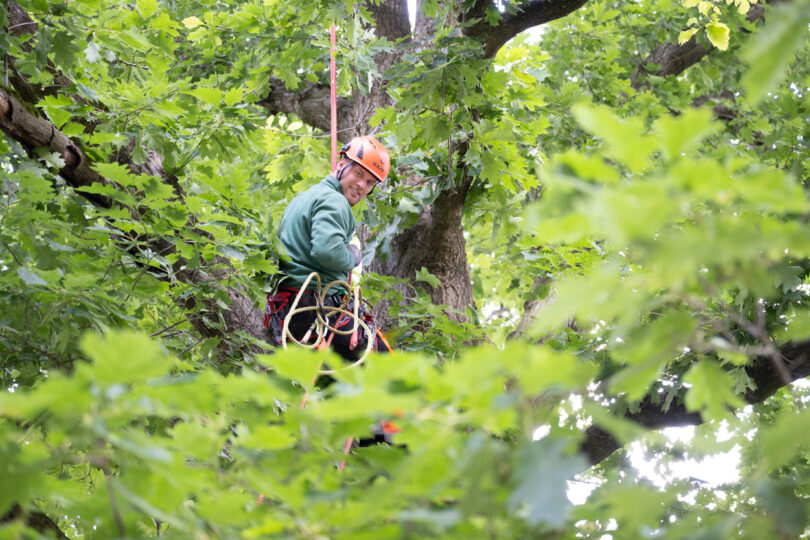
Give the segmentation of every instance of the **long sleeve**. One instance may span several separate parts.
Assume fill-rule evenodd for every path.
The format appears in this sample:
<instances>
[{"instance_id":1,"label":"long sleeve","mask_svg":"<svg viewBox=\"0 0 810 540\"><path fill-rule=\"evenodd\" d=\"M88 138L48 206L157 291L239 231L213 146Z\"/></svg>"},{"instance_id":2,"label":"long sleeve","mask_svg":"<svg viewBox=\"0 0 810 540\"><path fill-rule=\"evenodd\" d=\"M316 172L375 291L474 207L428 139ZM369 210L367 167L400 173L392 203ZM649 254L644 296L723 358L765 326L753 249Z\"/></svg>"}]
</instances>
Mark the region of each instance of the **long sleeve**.
<instances>
[{"instance_id":1,"label":"long sleeve","mask_svg":"<svg viewBox=\"0 0 810 540\"><path fill-rule=\"evenodd\" d=\"M334 272L346 272L352 269L354 265L354 259L348 247L347 231L353 230L352 224L348 222L345 209L341 210L328 199L316 201L312 209L311 250L310 254L321 266Z\"/></svg>"}]
</instances>

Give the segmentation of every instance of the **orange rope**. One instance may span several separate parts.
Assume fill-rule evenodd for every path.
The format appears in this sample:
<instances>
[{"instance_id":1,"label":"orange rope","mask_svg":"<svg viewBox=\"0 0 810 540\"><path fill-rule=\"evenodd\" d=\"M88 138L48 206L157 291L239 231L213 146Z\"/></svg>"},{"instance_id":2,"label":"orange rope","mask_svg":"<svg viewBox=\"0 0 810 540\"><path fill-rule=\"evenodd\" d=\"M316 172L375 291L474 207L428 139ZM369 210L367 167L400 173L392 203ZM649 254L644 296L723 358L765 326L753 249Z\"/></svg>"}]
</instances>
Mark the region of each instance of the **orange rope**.
<instances>
[{"instance_id":1,"label":"orange rope","mask_svg":"<svg viewBox=\"0 0 810 540\"><path fill-rule=\"evenodd\" d=\"M331 112L331 161L332 171L335 170L337 162L337 118L336 95L336 73L335 58L336 36L336 30L333 23L330 28L331 47L330 56L330 90Z\"/></svg>"}]
</instances>

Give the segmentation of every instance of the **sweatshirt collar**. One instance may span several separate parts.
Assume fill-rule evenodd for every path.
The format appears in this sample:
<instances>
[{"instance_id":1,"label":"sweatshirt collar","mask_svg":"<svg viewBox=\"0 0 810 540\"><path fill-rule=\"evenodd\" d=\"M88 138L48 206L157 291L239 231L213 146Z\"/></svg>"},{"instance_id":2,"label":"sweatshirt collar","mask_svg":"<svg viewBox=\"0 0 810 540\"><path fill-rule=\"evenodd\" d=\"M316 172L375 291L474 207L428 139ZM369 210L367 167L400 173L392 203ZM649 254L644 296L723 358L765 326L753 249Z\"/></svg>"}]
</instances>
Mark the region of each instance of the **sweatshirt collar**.
<instances>
[{"instance_id":1,"label":"sweatshirt collar","mask_svg":"<svg viewBox=\"0 0 810 540\"><path fill-rule=\"evenodd\" d=\"M324 183L337 191L342 194L342 190L341 190L339 182L336 177L330 174L323 180L323 184Z\"/></svg>"}]
</instances>

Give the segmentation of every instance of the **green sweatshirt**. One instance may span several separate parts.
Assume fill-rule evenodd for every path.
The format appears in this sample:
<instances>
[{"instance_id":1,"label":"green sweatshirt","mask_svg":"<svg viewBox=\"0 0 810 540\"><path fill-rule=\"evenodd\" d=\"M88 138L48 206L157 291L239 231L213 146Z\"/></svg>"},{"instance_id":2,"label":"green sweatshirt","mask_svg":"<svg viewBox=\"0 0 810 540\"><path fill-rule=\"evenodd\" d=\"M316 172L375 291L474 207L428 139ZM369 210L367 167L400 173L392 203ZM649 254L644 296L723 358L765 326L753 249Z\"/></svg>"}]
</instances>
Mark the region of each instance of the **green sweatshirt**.
<instances>
[{"instance_id":1,"label":"green sweatshirt","mask_svg":"<svg viewBox=\"0 0 810 540\"><path fill-rule=\"evenodd\" d=\"M300 287L311 272L318 272L323 286L335 280L347 281L349 273L354 265L354 258L348 247L354 233L356 224L349 202L342 193L338 180L330 174L318 184L301 193L294 198L285 210L279 228L279 237L286 251L286 257L281 257L280 270L287 277L282 281L283 286ZM317 287L317 282L314 277L307 288L313 290ZM342 292L343 288L331 287L330 294Z\"/></svg>"}]
</instances>

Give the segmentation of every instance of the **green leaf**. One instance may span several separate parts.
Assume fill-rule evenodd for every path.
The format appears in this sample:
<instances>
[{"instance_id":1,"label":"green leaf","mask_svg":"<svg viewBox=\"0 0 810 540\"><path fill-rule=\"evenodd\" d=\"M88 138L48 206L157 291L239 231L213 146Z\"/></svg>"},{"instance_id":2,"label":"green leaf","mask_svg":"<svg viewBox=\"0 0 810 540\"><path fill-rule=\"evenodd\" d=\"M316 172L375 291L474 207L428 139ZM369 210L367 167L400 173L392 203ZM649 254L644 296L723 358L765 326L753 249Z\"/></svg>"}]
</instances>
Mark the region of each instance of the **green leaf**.
<instances>
[{"instance_id":1,"label":"green leaf","mask_svg":"<svg viewBox=\"0 0 810 540\"><path fill-rule=\"evenodd\" d=\"M602 158L595 156L588 156L573 149L555 157L552 163L552 167L558 170L558 174L563 175L572 174L578 178L589 180L599 183L610 184L619 183L620 177L619 173L615 167L608 166Z\"/></svg>"},{"instance_id":2,"label":"green leaf","mask_svg":"<svg viewBox=\"0 0 810 540\"><path fill-rule=\"evenodd\" d=\"M764 27L748 39L740 56L750 67L743 77L742 82L747 91L746 99L749 105L753 107L769 92L774 90L779 82L783 79L794 54L804 42L807 24L810 19L810 10L806 2L789 2L778 6L769 12Z\"/></svg>"},{"instance_id":3,"label":"green leaf","mask_svg":"<svg viewBox=\"0 0 810 540\"><path fill-rule=\"evenodd\" d=\"M684 382L690 385L685 397L685 405L689 411L699 411L705 420L721 420L728 417L731 409L742 408L745 404L741 398L734 393L735 386L732 376L721 368L714 362L704 360L694 364L684 377Z\"/></svg>"},{"instance_id":4,"label":"green leaf","mask_svg":"<svg viewBox=\"0 0 810 540\"><path fill-rule=\"evenodd\" d=\"M217 247L217 252L227 257L241 261L245 259L246 253L230 246L221 245Z\"/></svg>"},{"instance_id":5,"label":"green leaf","mask_svg":"<svg viewBox=\"0 0 810 540\"><path fill-rule=\"evenodd\" d=\"M810 409L796 413L786 411L779 415L772 426L764 427L761 432L761 452L763 465L767 470L772 471L780 468L792 461L800 458L800 449L810 447L810 430L806 429L810 418Z\"/></svg>"},{"instance_id":6,"label":"green leaf","mask_svg":"<svg viewBox=\"0 0 810 540\"><path fill-rule=\"evenodd\" d=\"M94 42L90 42L84 51L85 57L88 63L94 63L101 59L100 50L99 46Z\"/></svg>"},{"instance_id":7,"label":"green leaf","mask_svg":"<svg viewBox=\"0 0 810 540\"><path fill-rule=\"evenodd\" d=\"M631 366L615 374L610 386L613 391L627 393L630 400L634 401L640 399L647 393L649 386L656 378L667 361L687 344L696 327L696 322L689 314L678 311L668 312L657 318L651 323L637 329L622 338L624 342L611 352L611 357L616 361Z\"/></svg>"},{"instance_id":8,"label":"green leaf","mask_svg":"<svg viewBox=\"0 0 810 540\"><path fill-rule=\"evenodd\" d=\"M762 500L762 504L765 509L772 517L777 529L782 532L782 536L794 538L800 537L808 525L808 511L804 499L797 495L798 488L793 481L786 479L772 481L763 481L756 484L755 494Z\"/></svg>"},{"instance_id":9,"label":"green leaf","mask_svg":"<svg viewBox=\"0 0 810 540\"><path fill-rule=\"evenodd\" d=\"M76 369L94 381L106 385L122 384L149 379L166 374L171 369L172 364L157 344L144 335L129 331L109 331L102 335L88 333L82 340L80 345L85 354L94 362L90 365L83 365Z\"/></svg>"},{"instance_id":10,"label":"green leaf","mask_svg":"<svg viewBox=\"0 0 810 540\"><path fill-rule=\"evenodd\" d=\"M24 267L17 267L17 274L23 281L26 285L40 285L45 286L49 284L36 274Z\"/></svg>"},{"instance_id":11,"label":"green leaf","mask_svg":"<svg viewBox=\"0 0 810 540\"><path fill-rule=\"evenodd\" d=\"M397 138L400 143L404 145L410 142L416 134L416 124L414 118L410 116L408 116L397 121L394 127Z\"/></svg>"},{"instance_id":12,"label":"green leaf","mask_svg":"<svg viewBox=\"0 0 810 540\"><path fill-rule=\"evenodd\" d=\"M714 46L723 51L727 50L729 42L729 28L723 23L714 22L706 25L706 33L709 40Z\"/></svg>"},{"instance_id":13,"label":"green leaf","mask_svg":"<svg viewBox=\"0 0 810 540\"><path fill-rule=\"evenodd\" d=\"M398 211L403 213L420 214L422 210L422 205L407 196L402 196L398 203Z\"/></svg>"},{"instance_id":14,"label":"green leaf","mask_svg":"<svg viewBox=\"0 0 810 540\"><path fill-rule=\"evenodd\" d=\"M182 455L192 457L201 460L207 460L217 455L220 451L222 442L214 426L205 425L196 419L192 419L184 422L178 422L173 428L171 432L173 440L173 445Z\"/></svg>"},{"instance_id":15,"label":"green leaf","mask_svg":"<svg viewBox=\"0 0 810 540\"><path fill-rule=\"evenodd\" d=\"M125 138L119 133L115 133L97 130L90 136L89 142L92 144L101 144L122 142ZM94 164L98 166L103 164Z\"/></svg>"},{"instance_id":16,"label":"green leaf","mask_svg":"<svg viewBox=\"0 0 810 540\"><path fill-rule=\"evenodd\" d=\"M124 31L117 34L120 40L138 52L147 52L152 46L148 39L142 34L131 28L129 28Z\"/></svg>"},{"instance_id":17,"label":"green leaf","mask_svg":"<svg viewBox=\"0 0 810 540\"><path fill-rule=\"evenodd\" d=\"M700 28L691 28L680 32L678 39L678 44L681 45L690 40L699 29Z\"/></svg>"},{"instance_id":18,"label":"green leaf","mask_svg":"<svg viewBox=\"0 0 810 540\"><path fill-rule=\"evenodd\" d=\"M225 94L224 99L225 105L231 106L243 100L244 96L244 92L242 88L232 88Z\"/></svg>"},{"instance_id":19,"label":"green leaf","mask_svg":"<svg viewBox=\"0 0 810 540\"><path fill-rule=\"evenodd\" d=\"M771 271L774 277L774 286L780 288L785 293L795 289L797 287L802 283L801 277L804 272L803 268L799 266L791 265L787 263L783 263L775 266Z\"/></svg>"},{"instance_id":20,"label":"green leaf","mask_svg":"<svg viewBox=\"0 0 810 540\"><path fill-rule=\"evenodd\" d=\"M607 155L620 161L626 165L634 172L640 172L647 166L649 157L657 146L657 142L651 137L644 135L645 130L642 120L638 118L621 119L612 113L610 109L605 106L593 106L582 104L577 104L572 109L573 114L582 127L594 135L604 140L607 146Z\"/></svg>"},{"instance_id":21,"label":"green leaf","mask_svg":"<svg viewBox=\"0 0 810 540\"><path fill-rule=\"evenodd\" d=\"M182 22L187 29L193 29L203 24L203 23L199 18L195 16L185 18Z\"/></svg>"},{"instance_id":22,"label":"green leaf","mask_svg":"<svg viewBox=\"0 0 810 540\"><path fill-rule=\"evenodd\" d=\"M235 443L239 446L244 446L248 448L264 450L275 450L288 447L295 443L296 439L290 431L288 427L279 425L255 426L251 428L241 424L237 429L238 436Z\"/></svg>"},{"instance_id":23,"label":"green leaf","mask_svg":"<svg viewBox=\"0 0 810 540\"><path fill-rule=\"evenodd\" d=\"M216 107L220 106L224 93L217 88L211 87L198 87L192 90L184 92L195 97L206 104Z\"/></svg>"},{"instance_id":24,"label":"green leaf","mask_svg":"<svg viewBox=\"0 0 810 540\"><path fill-rule=\"evenodd\" d=\"M63 134L69 137L75 137L80 135L84 132L84 128L81 124L70 122L63 126L62 126L61 130Z\"/></svg>"},{"instance_id":25,"label":"green leaf","mask_svg":"<svg viewBox=\"0 0 810 540\"><path fill-rule=\"evenodd\" d=\"M596 374L597 368L595 364L586 362L574 355L547 347L508 342L506 346L500 353L504 367L508 368L518 382L525 393L529 395L540 394L552 388L558 389L565 388L572 389L586 386ZM487 356L495 355L495 352L482 347L484 357L478 358L478 362L485 362ZM477 355L467 354L465 360L475 359Z\"/></svg>"},{"instance_id":26,"label":"green leaf","mask_svg":"<svg viewBox=\"0 0 810 540\"><path fill-rule=\"evenodd\" d=\"M75 61L75 54L80 50L71 35L66 32L58 31L53 36L52 49L54 56L54 63L64 70L67 71L71 69Z\"/></svg>"},{"instance_id":27,"label":"green leaf","mask_svg":"<svg viewBox=\"0 0 810 540\"><path fill-rule=\"evenodd\" d=\"M335 363L336 355L326 351L314 351L297 347L293 342L288 341L288 351L280 351L270 356L264 355L257 356L257 360L262 364L275 370L279 375L292 380L305 388L312 388L316 376L324 362Z\"/></svg>"},{"instance_id":28,"label":"green leaf","mask_svg":"<svg viewBox=\"0 0 810 540\"><path fill-rule=\"evenodd\" d=\"M609 515L618 522L618 532L627 537L639 537L644 536L643 530L655 528L659 524L659 520L667 510L671 497L651 487L642 485L620 485L600 492L592 504L609 508Z\"/></svg>"},{"instance_id":29,"label":"green leaf","mask_svg":"<svg viewBox=\"0 0 810 540\"><path fill-rule=\"evenodd\" d=\"M568 481L587 468L588 464L581 455L568 456L565 452L566 442L547 438L542 440L529 443L523 446L519 451L512 477L514 488L509 496L508 505L511 512L531 525L545 524L551 527L561 527L566 521L572 506L566 495Z\"/></svg>"},{"instance_id":30,"label":"green leaf","mask_svg":"<svg viewBox=\"0 0 810 540\"><path fill-rule=\"evenodd\" d=\"M275 273L278 266L263 253L251 253L243 261L245 266L255 271L267 274L271 274Z\"/></svg>"},{"instance_id":31,"label":"green leaf","mask_svg":"<svg viewBox=\"0 0 810 540\"><path fill-rule=\"evenodd\" d=\"M136 180L127 167L116 163L96 163L93 167L97 172L105 178L114 182L122 186L132 186L136 184Z\"/></svg>"},{"instance_id":32,"label":"green leaf","mask_svg":"<svg viewBox=\"0 0 810 540\"><path fill-rule=\"evenodd\" d=\"M708 135L718 130L721 126L713 120L713 112L708 109L697 109L689 107L679 116L665 115L656 120L654 128L660 139L667 158L673 160L677 158L683 153L688 153L702 140Z\"/></svg>"},{"instance_id":33,"label":"green leaf","mask_svg":"<svg viewBox=\"0 0 810 540\"><path fill-rule=\"evenodd\" d=\"M481 156L482 169L481 174L481 178L495 184L496 184L504 180L509 178L504 169L505 163L500 159L491 151L486 151Z\"/></svg>"},{"instance_id":34,"label":"green leaf","mask_svg":"<svg viewBox=\"0 0 810 540\"><path fill-rule=\"evenodd\" d=\"M417 273L415 277L415 281L421 281L426 283L434 287L438 287L441 285L441 281L435 276L429 273L425 267L422 267Z\"/></svg>"},{"instance_id":35,"label":"green leaf","mask_svg":"<svg viewBox=\"0 0 810 540\"><path fill-rule=\"evenodd\" d=\"M785 326L775 333L780 342L787 342L789 341L798 342L810 337L810 310L806 309L792 309L780 317L780 323Z\"/></svg>"},{"instance_id":36,"label":"green leaf","mask_svg":"<svg viewBox=\"0 0 810 540\"><path fill-rule=\"evenodd\" d=\"M432 114L434 115L428 115L422 119L422 131L428 140L446 140L450 134L450 125L446 116Z\"/></svg>"},{"instance_id":37,"label":"green leaf","mask_svg":"<svg viewBox=\"0 0 810 540\"><path fill-rule=\"evenodd\" d=\"M137 0L136 4L141 16L144 18L148 18L152 16L158 9L159 5L157 0Z\"/></svg>"},{"instance_id":38,"label":"green leaf","mask_svg":"<svg viewBox=\"0 0 810 540\"><path fill-rule=\"evenodd\" d=\"M73 105L72 100L64 95L54 96L47 95L37 105L43 109L58 129L72 117L72 113L66 109Z\"/></svg>"},{"instance_id":39,"label":"green leaf","mask_svg":"<svg viewBox=\"0 0 810 540\"><path fill-rule=\"evenodd\" d=\"M187 208L181 204L169 204L161 209L161 213L167 218L170 224L176 227L181 227L187 224L189 214Z\"/></svg>"}]
</instances>

